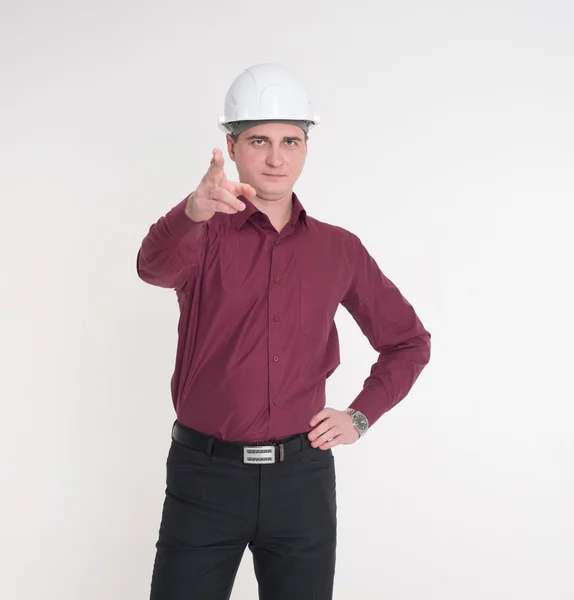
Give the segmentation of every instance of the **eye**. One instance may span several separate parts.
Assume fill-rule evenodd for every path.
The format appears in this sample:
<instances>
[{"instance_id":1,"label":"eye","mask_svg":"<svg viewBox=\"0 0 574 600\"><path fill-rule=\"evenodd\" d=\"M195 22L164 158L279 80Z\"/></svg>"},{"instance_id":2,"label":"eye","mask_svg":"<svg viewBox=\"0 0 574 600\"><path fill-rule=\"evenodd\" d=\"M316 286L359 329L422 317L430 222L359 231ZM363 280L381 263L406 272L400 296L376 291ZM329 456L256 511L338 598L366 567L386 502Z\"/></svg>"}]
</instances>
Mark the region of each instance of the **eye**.
<instances>
[{"instance_id":1,"label":"eye","mask_svg":"<svg viewBox=\"0 0 574 600\"><path fill-rule=\"evenodd\" d=\"M292 145L297 145L297 142L294 140L286 140L286 142L291 142L294 144Z\"/></svg>"},{"instance_id":2,"label":"eye","mask_svg":"<svg viewBox=\"0 0 574 600\"><path fill-rule=\"evenodd\" d=\"M262 145L260 144L255 143L257 142L263 142L264 144L264 140L260 139L256 139L252 141L252 144L255 145Z\"/></svg>"}]
</instances>

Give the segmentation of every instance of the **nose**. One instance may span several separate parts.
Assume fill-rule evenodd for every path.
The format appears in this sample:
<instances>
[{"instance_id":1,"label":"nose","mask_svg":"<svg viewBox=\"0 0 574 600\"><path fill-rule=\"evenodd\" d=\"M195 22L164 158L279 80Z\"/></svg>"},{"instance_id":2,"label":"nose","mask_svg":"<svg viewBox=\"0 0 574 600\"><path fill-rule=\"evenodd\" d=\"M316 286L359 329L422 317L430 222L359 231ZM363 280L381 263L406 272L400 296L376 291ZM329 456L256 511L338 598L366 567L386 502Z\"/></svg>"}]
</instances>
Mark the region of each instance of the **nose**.
<instances>
[{"instance_id":1,"label":"nose","mask_svg":"<svg viewBox=\"0 0 574 600\"><path fill-rule=\"evenodd\" d=\"M271 147L267 153L266 162L268 166L276 168L281 166L283 162L281 154L279 149L275 147Z\"/></svg>"}]
</instances>

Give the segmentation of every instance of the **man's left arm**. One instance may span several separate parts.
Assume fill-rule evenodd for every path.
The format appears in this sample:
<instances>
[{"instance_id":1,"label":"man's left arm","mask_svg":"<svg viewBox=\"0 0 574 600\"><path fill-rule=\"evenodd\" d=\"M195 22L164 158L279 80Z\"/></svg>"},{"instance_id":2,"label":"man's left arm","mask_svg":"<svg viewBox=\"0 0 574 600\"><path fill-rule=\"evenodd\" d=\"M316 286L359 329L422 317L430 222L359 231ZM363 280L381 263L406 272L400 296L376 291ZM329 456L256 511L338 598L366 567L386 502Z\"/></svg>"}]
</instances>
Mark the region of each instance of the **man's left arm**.
<instances>
[{"instance_id":1,"label":"man's left arm","mask_svg":"<svg viewBox=\"0 0 574 600\"><path fill-rule=\"evenodd\" d=\"M392 408L406 396L430 358L430 334L424 327L414 309L392 281L386 277L360 240L356 237L356 255L354 277L341 303L350 313L372 346L379 354L377 361L371 367L370 374L364 382L363 388L349 408L358 410L366 416L370 427L386 412Z\"/></svg>"},{"instance_id":2,"label":"man's left arm","mask_svg":"<svg viewBox=\"0 0 574 600\"><path fill-rule=\"evenodd\" d=\"M361 412L367 419L369 429L384 413L388 411L407 395L424 367L430 360L430 334L424 327L411 305L391 280L387 278L357 236L353 235L355 247L355 265L352 280L341 303L350 313L379 356L373 365L361 391L349 407ZM352 417L344 411L325 407L311 419L309 424L313 429L307 434L313 445L324 450L339 444L350 444L357 441L367 425L359 413Z\"/></svg>"}]
</instances>

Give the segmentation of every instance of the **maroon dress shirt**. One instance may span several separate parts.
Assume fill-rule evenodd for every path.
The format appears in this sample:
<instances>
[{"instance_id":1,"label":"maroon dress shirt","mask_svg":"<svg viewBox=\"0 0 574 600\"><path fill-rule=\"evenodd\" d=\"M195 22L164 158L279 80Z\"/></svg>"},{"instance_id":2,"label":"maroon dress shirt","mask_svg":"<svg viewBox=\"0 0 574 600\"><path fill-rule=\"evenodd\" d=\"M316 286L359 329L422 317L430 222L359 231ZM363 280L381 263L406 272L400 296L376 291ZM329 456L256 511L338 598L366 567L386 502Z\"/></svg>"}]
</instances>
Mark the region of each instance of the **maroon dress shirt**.
<instances>
[{"instance_id":1,"label":"maroon dress shirt","mask_svg":"<svg viewBox=\"0 0 574 600\"><path fill-rule=\"evenodd\" d=\"M347 309L379 356L361 390L350 406L364 412L371 426L406 395L430 358L430 335L398 288L386 277L355 234L308 216L295 192L291 221L278 233L266 215L242 195L246 210L230 215L217 212L210 221L195 223L185 215L187 197L149 228L137 256L137 273L145 283L176 290L180 311L175 369L171 381L171 393L177 419L183 424L223 440L248 443L275 440L310 430L309 420L326 406L326 380L340 364L339 343L334 317L339 303Z\"/></svg>"}]
</instances>

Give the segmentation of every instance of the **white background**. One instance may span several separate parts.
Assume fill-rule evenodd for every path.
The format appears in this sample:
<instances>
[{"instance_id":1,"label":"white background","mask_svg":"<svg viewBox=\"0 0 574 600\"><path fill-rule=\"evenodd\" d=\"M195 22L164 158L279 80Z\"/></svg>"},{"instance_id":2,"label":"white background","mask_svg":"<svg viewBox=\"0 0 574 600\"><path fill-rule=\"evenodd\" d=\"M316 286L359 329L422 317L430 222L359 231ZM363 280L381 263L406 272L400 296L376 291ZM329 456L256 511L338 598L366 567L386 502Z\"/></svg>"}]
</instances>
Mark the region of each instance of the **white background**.
<instances>
[{"instance_id":1,"label":"white background","mask_svg":"<svg viewBox=\"0 0 574 600\"><path fill-rule=\"evenodd\" d=\"M305 81L322 124L310 132L308 162L295 188L310 215L354 231L413 305L432 336L432 359L408 396L378 422L360 443L336 448L339 527L335 598L412 600L567 599L574 597L574 507L572 223L574 144L574 11L572 2L543 1L263 2L3 2L0 33L1 69L1 430L2 485L0 583L4 599L137 600L147 598L165 484L165 464L174 414L168 387L175 356L178 309L174 292L145 284L136 276L135 256L148 227L197 186L215 147L226 148L216 124L229 84L247 65L281 61ZM328 382L328 406L343 409L356 397L377 356L343 307L337 315L343 363ZM257 598L250 552L245 552L232 600ZM225 149L227 175L238 177Z\"/></svg>"}]
</instances>

